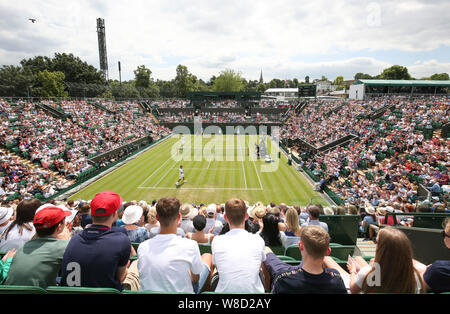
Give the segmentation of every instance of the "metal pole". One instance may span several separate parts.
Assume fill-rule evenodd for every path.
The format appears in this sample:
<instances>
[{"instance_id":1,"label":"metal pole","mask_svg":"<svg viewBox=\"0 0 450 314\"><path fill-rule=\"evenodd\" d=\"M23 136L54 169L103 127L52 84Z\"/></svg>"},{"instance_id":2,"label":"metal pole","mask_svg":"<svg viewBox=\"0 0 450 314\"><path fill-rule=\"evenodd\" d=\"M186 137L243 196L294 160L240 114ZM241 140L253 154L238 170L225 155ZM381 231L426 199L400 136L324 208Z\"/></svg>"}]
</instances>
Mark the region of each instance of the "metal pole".
<instances>
[{"instance_id":1,"label":"metal pole","mask_svg":"<svg viewBox=\"0 0 450 314\"><path fill-rule=\"evenodd\" d=\"M121 75L121 63L122 62L118 61L119 76L120 88L120 96L122 99L122 90Z\"/></svg>"}]
</instances>

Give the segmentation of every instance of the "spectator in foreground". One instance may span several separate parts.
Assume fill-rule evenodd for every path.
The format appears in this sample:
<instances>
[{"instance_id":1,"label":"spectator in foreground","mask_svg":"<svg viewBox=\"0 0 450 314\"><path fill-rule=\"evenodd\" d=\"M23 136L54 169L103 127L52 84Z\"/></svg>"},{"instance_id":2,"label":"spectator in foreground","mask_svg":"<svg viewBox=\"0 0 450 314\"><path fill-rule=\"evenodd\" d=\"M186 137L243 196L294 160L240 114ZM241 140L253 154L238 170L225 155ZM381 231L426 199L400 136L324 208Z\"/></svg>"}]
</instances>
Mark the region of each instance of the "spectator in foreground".
<instances>
[{"instance_id":1,"label":"spectator in foreground","mask_svg":"<svg viewBox=\"0 0 450 314\"><path fill-rule=\"evenodd\" d=\"M309 206L308 210L309 214L309 221L301 225L302 229L303 228L310 225L317 225L321 227L328 233L328 225L324 222L319 221L320 213L321 212L320 207L316 205L311 205L313 206Z\"/></svg>"},{"instance_id":2,"label":"spectator in foreground","mask_svg":"<svg viewBox=\"0 0 450 314\"><path fill-rule=\"evenodd\" d=\"M195 231L194 229L193 222L191 218L194 212L194 208L191 204L187 203L183 204L180 209L180 212L182 216L182 219L180 227L187 235L187 233L191 233Z\"/></svg>"},{"instance_id":3,"label":"spectator in foreground","mask_svg":"<svg viewBox=\"0 0 450 314\"><path fill-rule=\"evenodd\" d=\"M91 202L91 213L93 224L87 227L71 239L65 251L62 263L61 286L68 286L97 287L110 288L114 288L121 291L122 287L121 282L125 279L131 251L131 242L124 228L120 227L113 227L113 223L117 220L117 212L123 200L118 194L111 191L104 191L97 194Z\"/></svg>"},{"instance_id":4,"label":"spectator in foreground","mask_svg":"<svg viewBox=\"0 0 450 314\"><path fill-rule=\"evenodd\" d=\"M209 233L205 234L204 230L206 226L206 218L202 215L197 215L193 220L193 226L196 232L192 233L188 233L186 234L186 238L196 241L197 243L210 244L214 238L215 234Z\"/></svg>"},{"instance_id":5,"label":"spectator in foreground","mask_svg":"<svg viewBox=\"0 0 450 314\"><path fill-rule=\"evenodd\" d=\"M3 284L4 280L6 279L14 256L16 252L16 249L12 249L7 252L0 261L0 285Z\"/></svg>"},{"instance_id":6,"label":"spectator in foreground","mask_svg":"<svg viewBox=\"0 0 450 314\"><path fill-rule=\"evenodd\" d=\"M70 210L64 210L59 207L52 206L48 206L36 212L33 222L37 233L37 237L27 242L21 247L17 251L13 259L5 284L10 285L38 286L45 289L46 287L56 285L56 279L59 273L64 253L70 238L70 233L65 228L65 223L66 217L72 214ZM65 236L61 238L62 233Z\"/></svg>"},{"instance_id":7,"label":"spectator in foreground","mask_svg":"<svg viewBox=\"0 0 450 314\"><path fill-rule=\"evenodd\" d=\"M216 204L211 204L207 206L206 211L206 216L207 214L206 221L206 225L205 229L208 233L211 227L213 227L212 231L210 232L217 236L222 231L223 225L218 219L217 221L217 208Z\"/></svg>"},{"instance_id":8,"label":"spectator in foreground","mask_svg":"<svg viewBox=\"0 0 450 314\"><path fill-rule=\"evenodd\" d=\"M299 266L292 266L283 262L266 246L266 260L264 264L265 273L266 277L271 279L271 291L275 294L307 294L311 293L322 294L345 294L347 291L343 280L337 270L323 267L324 257L330 254L331 250L329 247L330 239L329 234L322 228L318 226L307 226L302 229L299 247L302 257L302 264Z\"/></svg>"},{"instance_id":9,"label":"spectator in foreground","mask_svg":"<svg viewBox=\"0 0 450 314\"><path fill-rule=\"evenodd\" d=\"M425 290L430 291L435 293L450 292L450 260L439 260L428 266L421 265L423 270L422 273L422 277L424 282ZM443 222L444 229L442 233L443 234L444 242L447 248L450 249L450 218L448 218Z\"/></svg>"},{"instance_id":10,"label":"spectator in foreground","mask_svg":"<svg viewBox=\"0 0 450 314\"><path fill-rule=\"evenodd\" d=\"M2 235L4 231L8 228L14 218L14 209L10 207L0 207L0 236Z\"/></svg>"},{"instance_id":11,"label":"spectator in foreground","mask_svg":"<svg viewBox=\"0 0 450 314\"><path fill-rule=\"evenodd\" d=\"M10 250L14 248L18 249L20 247L26 242L30 240L35 234L35 229L32 224L34 216L36 211L42 204L37 198L30 199L24 200L19 203L16 210L16 218L3 233L0 239L0 251L6 251Z\"/></svg>"},{"instance_id":12,"label":"spectator in foreground","mask_svg":"<svg viewBox=\"0 0 450 314\"><path fill-rule=\"evenodd\" d=\"M212 248L213 262L216 266L216 272L211 280L211 288L217 283L216 292L264 293L264 287L259 275L262 263L265 259L264 247L265 247L264 241L259 235L250 233L245 230L245 222L248 218L245 202L240 199L229 199L225 205L225 218L229 225L230 231L224 234L215 237L211 247Z\"/></svg>"},{"instance_id":13,"label":"spectator in foreground","mask_svg":"<svg viewBox=\"0 0 450 314\"><path fill-rule=\"evenodd\" d=\"M159 233L153 238L140 244L138 251L138 270L141 290L146 290L166 292L200 293L204 285L209 279L212 268L212 258L211 254L207 253L200 255L198 244L194 241L177 236L177 228L181 220L181 215L179 211L181 205L179 200L173 197L160 199L156 205L157 217L160 223L161 229Z\"/></svg>"},{"instance_id":14,"label":"spectator in foreground","mask_svg":"<svg viewBox=\"0 0 450 314\"><path fill-rule=\"evenodd\" d=\"M424 291L424 285L420 275L420 268L416 261L413 260L413 254L411 244L406 235L401 231L395 228L389 226L380 230L377 237L377 243L374 261L369 264L361 257L349 258L347 265L349 275L332 259L328 257L324 262L327 267L332 267L338 270L342 276L350 276L349 285L351 294L366 293L420 293Z\"/></svg>"},{"instance_id":15,"label":"spectator in foreground","mask_svg":"<svg viewBox=\"0 0 450 314\"><path fill-rule=\"evenodd\" d=\"M129 238L132 243L140 243L148 239L149 239L149 231L143 226L144 222L143 207L136 205L131 205L126 208L122 217L122 220L125 224L124 228L126 229Z\"/></svg>"},{"instance_id":16,"label":"spectator in foreground","mask_svg":"<svg viewBox=\"0 0 450 314\"><path fill-rule=\"evenodd\" d=\"M158 221L156 218L156 208L153 206L151 206L147 214L147 223L145 226L145 227L149 232L152 228L156 227L159 228L160 226Z\"/></svg>"},{"instance_id":17,"label":"spectator in foreground","mask_svg":"<svg viewBox=\"0 0 450 314\"><path fill-rule=\"evenodd\" d=\"M285 232L286 236L296 237L300 237L301 232L301 228L299 224L299 217L297 211L293 208L288 208L286 212L286 221L287 229Z\"/></svg>"},{"instance_id":18,"label":"spectator in foreground","mask_svg":"<svg viewBox=\"0 0 450 314\"><path fill-rule=\"evenodd\" d=\"M279 230L278 219L272 214L267 214L262 218L263 228L259 234L264 240L266 246L273 247L277 247L284 246L286 240L286 236L284 232Z\"/></svg>"}]
</instances>

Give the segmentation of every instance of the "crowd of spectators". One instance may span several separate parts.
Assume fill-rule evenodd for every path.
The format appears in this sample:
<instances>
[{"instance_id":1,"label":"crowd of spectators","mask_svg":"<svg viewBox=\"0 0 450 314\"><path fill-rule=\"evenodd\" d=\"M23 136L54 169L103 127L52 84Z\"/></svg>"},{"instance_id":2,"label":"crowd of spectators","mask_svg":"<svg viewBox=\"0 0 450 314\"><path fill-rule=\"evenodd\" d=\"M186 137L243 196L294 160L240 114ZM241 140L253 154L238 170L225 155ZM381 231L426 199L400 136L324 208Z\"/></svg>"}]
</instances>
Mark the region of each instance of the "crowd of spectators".
<instances>
[{"instance_id":1,"label":"crowd of spectators","mask_svg":"<svg viewBox=\"0 0 450 314\"><path fill-rule=\"evenodd\" d=\"M159 108L184 108L193 107L194 105L198 105L202 107L213 108L236 108L248 106L252 107L261 108L285 108L293 106L296 102L283 101L272 99L265 99L263 98L257 101L251 101L246 103L242 103L235 100L209 100L200 102L196 101L193 102L189 100L181 99L175 99L155 101L150 104Z\"/></svg>"},{"instance_id":2,"label":"crowd of spectators","mask_svg":"<svg viewBox=\"0 0 450 314\"><path fill-rule=\"evenodd\" d=\"M419 183L430 190L434 187L434 203L441 204L445 196L444 192L448 189L449 145L449 140L435 135L430 139L425 139L423 130L428 126L436 123L440 125L448 123L450 106L448 99L442 98L437 98L431 100L423 99L399 102L397 106L383 115L380 119L372 120L365 118L358 120L363 122L354 125L353 129L359 137L342 146L338 146L323 152L297 147L302 165L306 167L345 202L356 204L364 204L369 203L377 206L380 201L397 209L404 209L417 202ZM343 136L347 133L341 133L339 137Z\"/></svg>"},{"instance_id":3,"label":"crowd of spectators","mask_svg":"<svg viewBox=\"0 0 450 314\"><path fill-rule=\"evenodd\" d=\"M450 291L450 283L445 274L449 269L448 261L439 261L427 266L413 259L411 244L403 233L392 227L385 227L377 232L377 248L373 261L381 266L381 282L375 288L366 281L375 266L358 256L349 259L346 270L328 256L332 249L327 225L317 219L322 214L356 214L351 206L338 209L311 204L305 207L271 203L266 205L260 202L252 205L245 201L233 198L222 204L182 204L174 196L152 201L124 201L118 194L111 191L102 191L91 200L43 203L35 198L6 204L0 207L0 250L4 256L0 263L0 284L46 287L57 285L108 288L122 290L195 293L210 291L222 293L332 293L336 294L355 293L414 293ZM300 265L287 264L272 250L279 246L297 245L302 257ZM450 220L444 222L445 245L450 249ZM200 253L201 245L210 245L211 253ZM293 238L294 242L287 243L285 239ZM368 209L366 216L374 214Z\"/></svg>"},{"instance_id":4,"label":"crowd of spectators","mask_svg":"<svg viewBox=\"0 0 450 314\"><path fill-rule=\"evenodd\" d=\"M68 119L54 117L46 112L35 103L20 101L12 103L0 99L0 146L29 161L38 166L40 170L33 170L25 165L15 165L23 168L21 172L21 181L40 183L31 172L39 172L39 176L47 176L48 170L55 171L68 181L77 179L82 173L93 169L93 163L89 163L88 159L96 155L110 151L149 135L155 140L169 134L170 130L155 123L150 116L143 113L135 103L100 103L101 107L81 101L62 101L58 103L50 101L41 102L56 109ZM22 195L17 188L4 190L7 195L18 192L23 197L28 197L30 193L51 196L62 187L66 187L68 182L57 182L55 186L47 186L41 185L40 189L29 187L22 187L22 192L25 188L29 192ZM115 154L114 159L130 152L128 147ZM104 166L114 158L110 158L99 163Z\"/></svg>"}]
</instances>

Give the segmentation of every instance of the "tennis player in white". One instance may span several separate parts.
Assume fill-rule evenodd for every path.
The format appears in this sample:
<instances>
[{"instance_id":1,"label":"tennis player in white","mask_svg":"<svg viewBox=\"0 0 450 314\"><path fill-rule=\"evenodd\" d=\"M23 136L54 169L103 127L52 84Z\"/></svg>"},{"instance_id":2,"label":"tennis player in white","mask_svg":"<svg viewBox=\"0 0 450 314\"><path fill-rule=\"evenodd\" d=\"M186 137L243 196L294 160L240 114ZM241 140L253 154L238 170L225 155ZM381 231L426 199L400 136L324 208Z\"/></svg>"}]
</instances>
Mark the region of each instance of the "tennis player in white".
<instances>
[{"instance_id":1,"label":"tennis player in white","mask_svg":"<svg viewBox=\"0 0 450 314\"><path fill-rule=\"evenodd\" d=\"M180 165L179 170L179 178L177 182L176 181L176 186L179 186L181 181L183 183L186 182L188 181L186 180L185 180L184 176L184 172L183 167L184 166Z\"/></svg>"}]
</instances>

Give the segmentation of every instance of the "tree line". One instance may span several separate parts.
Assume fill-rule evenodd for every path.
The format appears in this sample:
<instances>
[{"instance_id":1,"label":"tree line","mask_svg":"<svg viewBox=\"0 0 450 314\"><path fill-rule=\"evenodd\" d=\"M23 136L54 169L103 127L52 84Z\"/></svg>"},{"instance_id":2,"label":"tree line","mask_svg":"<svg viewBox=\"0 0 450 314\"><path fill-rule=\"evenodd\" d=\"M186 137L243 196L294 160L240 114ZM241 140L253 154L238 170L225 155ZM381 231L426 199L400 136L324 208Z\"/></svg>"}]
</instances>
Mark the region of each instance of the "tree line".
<instances>
[{"instance_id":1,"label":"tree line","mask_svg":"<svg viewBox=\"0 0 450 314\"><path fill-rule=\"evenodd\" d=\"M57 98L72 97L85 97L92 98L97 97L113 99L128 98L184 98L188 92L199 91L257 91L262 93L269 88L295 88L305 83L296 78L285 80L275 78L267 82L245 79L240 72L230 69L225 69L216 76L212 76L207 82L197 78L185 65L177 65L175 78L171 80L162 80L153 78L151 70L144 65L138 66L134 71L134 79L122 82L115 80L106 80L102 72L73 54L55 53L54 57L38 56L22 60L19 65L3 65L0 69L0 96L7 97L53 97ZM353 79L394 79L398 80L413 79L408 72L407 68L399 65L395 65L383 70L378 76L373 76L363 73L356 73ZM420 79L435 80L449 80L449 75L445 73L436 73L429 77ZM345 88L343 76L338 76L332 83L339 89ZM322 76L320 80L329 81L326 77Z\"/></svg>"}]
</instances>

